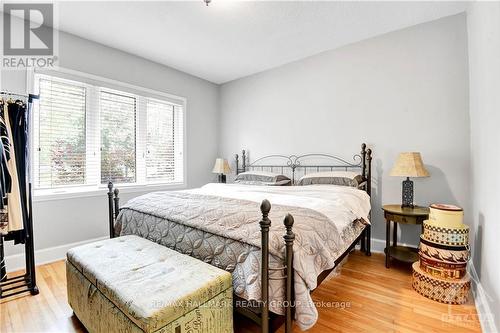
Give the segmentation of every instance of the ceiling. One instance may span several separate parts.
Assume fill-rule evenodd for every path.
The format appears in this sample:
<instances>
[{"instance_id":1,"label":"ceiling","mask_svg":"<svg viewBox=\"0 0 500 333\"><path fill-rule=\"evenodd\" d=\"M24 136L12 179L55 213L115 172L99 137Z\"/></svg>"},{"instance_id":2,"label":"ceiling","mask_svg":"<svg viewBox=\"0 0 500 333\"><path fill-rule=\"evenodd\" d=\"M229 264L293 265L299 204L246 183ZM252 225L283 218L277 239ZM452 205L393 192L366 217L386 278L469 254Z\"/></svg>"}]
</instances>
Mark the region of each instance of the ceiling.
<instances>
[{"instance_id":1,"label":"ceiling","mask_svg":"<svg viewBox=\"0 0 500 333\"><path fill-rule=\"evenodd\" d=\"M213 0L207 8L201 0L172 2L115 2L59 2L59 29L171 67L218 84L230 81L367 38L465 11L466 2L289 2L252 2Z\"/></svg>"}]
</instances>

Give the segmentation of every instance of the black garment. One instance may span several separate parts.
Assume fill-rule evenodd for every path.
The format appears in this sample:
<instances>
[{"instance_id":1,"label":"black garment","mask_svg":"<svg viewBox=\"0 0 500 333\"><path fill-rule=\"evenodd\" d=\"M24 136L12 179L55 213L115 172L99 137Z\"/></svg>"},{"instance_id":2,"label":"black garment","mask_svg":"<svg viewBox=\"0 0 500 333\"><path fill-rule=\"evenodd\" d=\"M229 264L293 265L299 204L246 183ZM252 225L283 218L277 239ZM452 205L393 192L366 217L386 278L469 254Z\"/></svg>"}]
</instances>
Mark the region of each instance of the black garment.
<instances>
[{"instance_id":1,"label":"black garment","mask_svg":"<svg viewBox=\"0 0 500 333\"><path fill-rule=\"evenodd\" d=\"M27 116L26 104L20 101L16 101L15 103L9 103L8 108L13 144L16 159L16 163L22 212L23 225L25 225L28 220L27 184L28 183L27 174L27 166L29 162L29 159L27 155L28 149ZM24 238L25 229L12 232L12 235L15 243L24 243L25 236Z\"/></svg>"}]
</instances>

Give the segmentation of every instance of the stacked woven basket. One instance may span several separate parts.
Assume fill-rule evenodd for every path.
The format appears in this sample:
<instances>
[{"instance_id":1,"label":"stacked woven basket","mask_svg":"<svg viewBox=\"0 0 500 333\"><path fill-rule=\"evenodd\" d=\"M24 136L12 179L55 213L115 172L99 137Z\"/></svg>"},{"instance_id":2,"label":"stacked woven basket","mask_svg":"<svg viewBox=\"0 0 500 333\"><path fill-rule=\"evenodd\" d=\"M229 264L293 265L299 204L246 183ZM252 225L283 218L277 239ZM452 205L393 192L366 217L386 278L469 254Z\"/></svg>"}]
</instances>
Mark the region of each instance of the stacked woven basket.
<instances>
[{"instance_id":1,"label":"stacked woven basket","mask_svg":"<svg viewBox=\"0 0 500 333\"><path fill-rule=\"evenodd\" d=\"M467 263L470 257L469 246L469 227L463 223L463 209L451 205L433 204L430 208L429 220L424 221L419 250L419 260L413 264L413 277L412 284L414 289L425 297L444 303L453 304L462 304L466 302L469 294L470 286L470 278L467 272Z\"/></svg>"}]
</instances>

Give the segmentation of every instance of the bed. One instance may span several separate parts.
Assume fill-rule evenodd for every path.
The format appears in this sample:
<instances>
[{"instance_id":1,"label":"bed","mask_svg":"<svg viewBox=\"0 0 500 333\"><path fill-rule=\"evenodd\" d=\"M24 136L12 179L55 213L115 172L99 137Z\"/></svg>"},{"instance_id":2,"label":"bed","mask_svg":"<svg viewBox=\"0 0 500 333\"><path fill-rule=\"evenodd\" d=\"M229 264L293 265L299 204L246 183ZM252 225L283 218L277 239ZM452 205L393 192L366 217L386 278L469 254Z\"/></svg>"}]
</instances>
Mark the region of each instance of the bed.
<instances>
[{"instance_id":1,"label":"bed","mask_svg":"<svg viewBox=\"0 0 500 333\"><path fill-rule=\"evenodd\" d=\"M292 316L303 331L313 326L318 316L310 294L354 247L359 241L365 254L370 255L370 233L371 151L363 143L361 153L354 156L352 162L328 154L310 154L298 156L270 155L248 164L245 152L235 158L236 174L252 170L289 172L292 185L296 184L299 175L314 171L359 169L361 180L357 187L329 185L285 186L265 186L234 184L208 184L200 188L180 191L155 192L135 198L119 207L118 191L109 185L110 236L137 235L202 260L232 273L237 310L260 324L264 333L272 330L285 321L286 332L291 330Z\"/></svg>"}]
</instances>

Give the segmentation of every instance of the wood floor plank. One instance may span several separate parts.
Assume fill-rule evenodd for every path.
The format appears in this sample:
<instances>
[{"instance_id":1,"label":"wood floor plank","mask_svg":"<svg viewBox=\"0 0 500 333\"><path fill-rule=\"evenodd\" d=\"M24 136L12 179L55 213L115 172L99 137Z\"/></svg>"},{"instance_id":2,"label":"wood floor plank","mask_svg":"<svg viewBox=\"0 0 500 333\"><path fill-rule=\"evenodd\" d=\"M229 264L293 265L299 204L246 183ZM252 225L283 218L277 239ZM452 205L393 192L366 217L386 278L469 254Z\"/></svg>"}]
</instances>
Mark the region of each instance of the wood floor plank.
<instances>
[{"instance_id":1,"label":"wood floor plank","mask_svg":"<svg viewBox=\"0 0 500 333\"><path fill-rule=\"evenodd\" d=\"M468 333L481 332L476 310L472 300L465 305L451 306L432 301L416 293L411 287L411 270L408 266L395 264L389 269L384 268L384 255L378 254L368 257L354 251L342 267L339 275L326 281L312 293L313 300L319 305L329 305L318 307L319 319L316 325L307 332L314 333L387 332L410 333L420 332L433 333L454 332L452 333ZM40 294L36 296L25 295L11 299L2 300L0 306L0 332L87 332L72 312L67 302L67 297L64 260L49 264L37 266L37 274ZM248 319L237 316L235 320L235 332L242 333L259 332L259 328ZM299 333L299 329L294 323L294 331ZM284 332L283 326L278 332Z\"/></svg>"}]
</instances>

